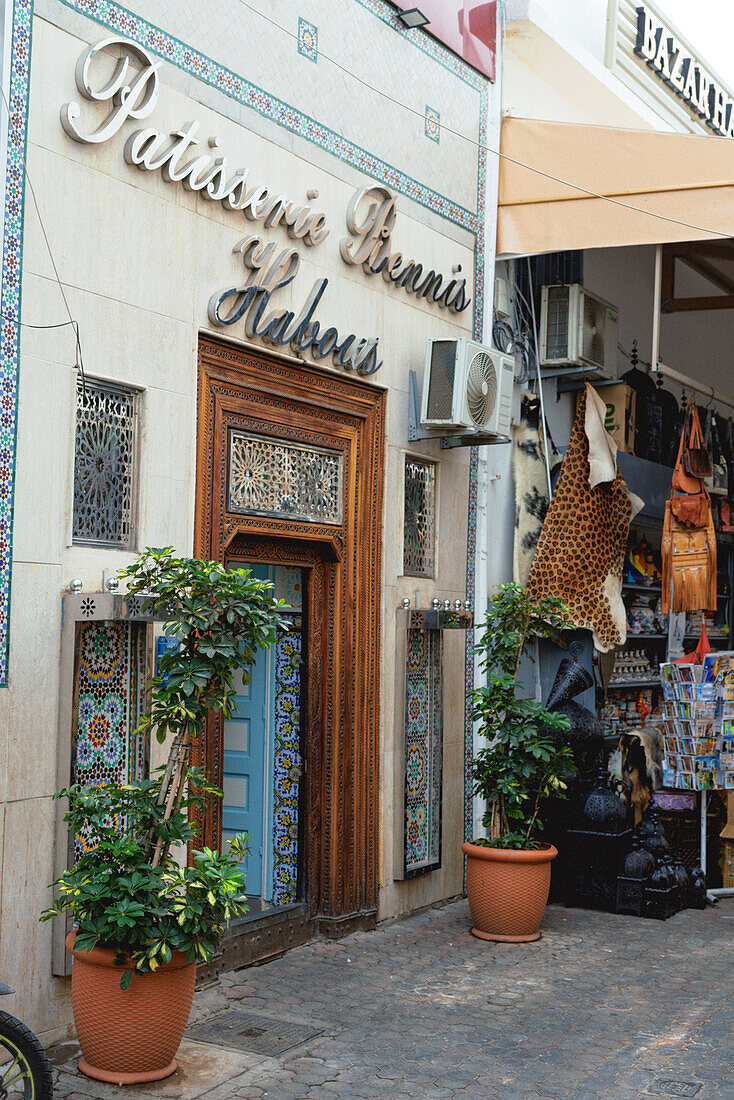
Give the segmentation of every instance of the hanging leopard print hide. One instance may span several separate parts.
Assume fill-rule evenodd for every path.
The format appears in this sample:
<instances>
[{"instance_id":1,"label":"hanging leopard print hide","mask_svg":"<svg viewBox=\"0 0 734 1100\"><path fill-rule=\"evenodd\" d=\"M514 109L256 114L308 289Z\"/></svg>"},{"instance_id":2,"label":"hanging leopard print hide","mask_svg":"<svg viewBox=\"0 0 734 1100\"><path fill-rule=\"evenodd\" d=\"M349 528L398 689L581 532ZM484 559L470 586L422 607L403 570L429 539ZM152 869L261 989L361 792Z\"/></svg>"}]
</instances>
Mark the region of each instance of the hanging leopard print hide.
<instances>
[{"instance_id":1,"label":"hanging leopard print hide","mask_svg":"<svg viewBox=\"0 0 734 1100\"><path fill-rule=\"evenodd\" d=\"M514 426L512 431L513 441L512 464L515 489L515 528L513 566L513 575L515 583L526 584L549 502L546 472L544 458L544 442L540 427L540 400L537 394L527 393L522 397L520 423ZM551 472L560 464L562 460L546 427L546 437L548 441Z\"/></svg>"},{"instance_id":2,"label":"hanging leopard print hide","mask_svg":"<svg viewBox=\"0 0 734 1100\"><path fill-rule=\"evenodd\" d=\"M604 428L605 404L588 384L579 404L567 451L563 461L557 486L542 529L527 585L528 593L535 597L554 596L564 601L574 626L591 630L595 647L604 653L626 641L626 613L621 594L624 557L631 520L643 506L643 502L630 492L616 465L617 446Z\"/></svg>"}]
</instances>

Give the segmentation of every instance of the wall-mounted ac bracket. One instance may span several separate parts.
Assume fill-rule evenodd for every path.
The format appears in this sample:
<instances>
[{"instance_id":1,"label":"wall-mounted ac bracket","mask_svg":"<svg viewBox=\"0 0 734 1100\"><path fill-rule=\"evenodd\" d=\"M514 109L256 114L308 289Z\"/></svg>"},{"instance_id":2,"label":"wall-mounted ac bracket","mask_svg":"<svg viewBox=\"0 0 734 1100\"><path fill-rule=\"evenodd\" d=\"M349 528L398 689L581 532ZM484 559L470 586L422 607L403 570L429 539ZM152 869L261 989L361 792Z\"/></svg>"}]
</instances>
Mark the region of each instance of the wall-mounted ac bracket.
<instances>
[{"instance_id":1,"label":"wall-mounted ac bracket","mask_svg":"<svg viewBox=\"0 0 734 1100\"><path fill-rule=\"evenodd\" d=\"M416 371L409 370L409 405L408 428L408 441L413 442L431 439L440 441L441 449L472 446L491 445L510 442L509 437L489 434L476 431L468 431L452 435L441 434L440 430L428 430L421 427L420 418L420 401L418 392Z\"/></svg>"}]
</instances>

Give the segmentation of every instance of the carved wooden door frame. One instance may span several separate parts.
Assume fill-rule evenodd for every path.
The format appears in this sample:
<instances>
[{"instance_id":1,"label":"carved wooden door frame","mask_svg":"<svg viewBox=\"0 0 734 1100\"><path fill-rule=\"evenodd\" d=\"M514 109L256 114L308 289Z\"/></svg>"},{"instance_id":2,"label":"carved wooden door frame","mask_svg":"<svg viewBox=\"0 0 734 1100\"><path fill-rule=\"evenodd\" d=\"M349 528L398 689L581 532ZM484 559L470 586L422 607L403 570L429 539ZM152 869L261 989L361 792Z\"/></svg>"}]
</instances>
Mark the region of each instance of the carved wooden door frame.
<instances>
[{"instance_id":1,"label":"carved wooden door frame","mask_svg":"<svg viewBox=\"0 0 734 1100\"><path fill-rule=\"evenodd\" d=\"M276 358L201 335L199 345L197 471L194 554L224 562L235 558L297 565L309 571L306 614L305 703L303 714L305 890L309 911L324 932L360 915L375 914L377 899L379 672L382 498L384 475L384 391L351 377ZM280 517L243 515L228 511L227 488L228 439L230 428L337 451L343 455L343 507L341 524L310 523ZM198 757L212 780L222 784L222 724L211 721ZM204 821L204 843L218 845L221 838L221 804L213 802Z\"/></svg>"}]
</instances>

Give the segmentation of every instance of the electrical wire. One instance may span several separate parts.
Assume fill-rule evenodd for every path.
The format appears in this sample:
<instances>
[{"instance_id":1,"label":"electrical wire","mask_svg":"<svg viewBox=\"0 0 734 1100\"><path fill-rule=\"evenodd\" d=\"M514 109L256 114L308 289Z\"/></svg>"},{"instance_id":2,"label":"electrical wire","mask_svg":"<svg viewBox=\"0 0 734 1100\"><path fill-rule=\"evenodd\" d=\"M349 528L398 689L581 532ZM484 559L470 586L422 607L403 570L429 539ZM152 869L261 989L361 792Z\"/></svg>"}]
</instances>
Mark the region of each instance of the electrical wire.
<instances>
[{"instance_id":1,"label":"electrical wire","mask_svg":"<svg viewBox=\"0 0 734 1100\"><path fill-rule=\"evenodd\" d=\"M73 318L65 290L60 277L44 222L39 207L35 190L28 171L25 149L22 158L23 171L33 202L55 276L69 320L66 322L48 325L33 325L24 323L15 318L10 318L3 314L3 319L23 327L40 329L65 327L70 324L75 332L76 352L76 365L81 374L83 389L86 395L86 376L84 367L79 328L78 322ZM0 82L0 95L6 109L9 123L11 115L10 106L3 87Z\"/></svg>"},{"instance_id":2,"label":"electrical wire","mask_svg":"<svg viewBox=\"0 0 734 1100\"><path fill-rule=\"evenodd\" d=\"M704 227L655 212L595 191L523 162L455 130L442 122L442 130L494 156L584 194L589 197L606 201L616 206L666 222L724 239L731 239L732 233ZM420 111L397 99L362 78L319 48L318 55L367 88L396 105L423 119L425 115ZM237 0L240 4L284 33L297 40L298 35L251 5L245 0Z\"/></svg>"}]
</instances>

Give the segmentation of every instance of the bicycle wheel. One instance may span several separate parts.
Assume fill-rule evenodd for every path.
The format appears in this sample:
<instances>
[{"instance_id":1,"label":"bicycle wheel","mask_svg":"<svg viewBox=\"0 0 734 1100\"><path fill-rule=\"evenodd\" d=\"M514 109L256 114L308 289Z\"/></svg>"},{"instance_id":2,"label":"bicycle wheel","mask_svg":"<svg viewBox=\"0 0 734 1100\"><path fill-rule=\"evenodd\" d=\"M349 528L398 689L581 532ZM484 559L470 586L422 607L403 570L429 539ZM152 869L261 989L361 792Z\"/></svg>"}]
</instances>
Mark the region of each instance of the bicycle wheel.
<instances>
[{"instance_id":1,"label":"bicycle wheel","mask_svg":"<svg viewBox=\"0 0 734 1100\"><path fill-rule=\"evenodd\" d=\"M53 1090L51 1065L37 1037L20 1021L7 1013L0 1011L0 1100L52 1100Z\"/></svg>"}]
</instances>

